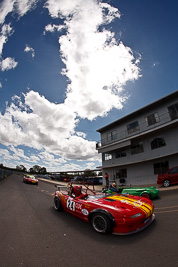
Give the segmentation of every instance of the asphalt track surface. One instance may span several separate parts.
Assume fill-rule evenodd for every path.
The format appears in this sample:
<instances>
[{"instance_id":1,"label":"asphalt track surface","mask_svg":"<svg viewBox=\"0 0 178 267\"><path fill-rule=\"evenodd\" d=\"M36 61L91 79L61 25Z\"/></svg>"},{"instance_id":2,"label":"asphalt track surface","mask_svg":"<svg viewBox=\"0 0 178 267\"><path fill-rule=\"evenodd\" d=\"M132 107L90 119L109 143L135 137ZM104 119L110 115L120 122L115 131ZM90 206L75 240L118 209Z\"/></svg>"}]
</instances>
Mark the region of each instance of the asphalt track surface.
<instances>
[{"instance_id":1,"label":"asphalt track surface","mask_svg":"<svg viewBox=\"0 0 178 267\"><path fill-rule=\"evenodd\" d=\"M33 267L55 267L59 266L82 267L88 266L99 267L109 267L116 266L123 267L132 266L155 267L160 266L167 267L178 266L178 255L177 251L178 245L178 189L173 187L174 190L160 191L160 199L154 200L156 220L148 228L136 234L127 236L103 235L95 232L90 225L71 215L64 212L56 212L53 207L53 196L55 189L54 184L44 182L40 181L38 186L26 184L22 183L22 177L16 175L12 175L0 182L0 267L14 267L18 266Z\"/></svg>"}]
</instances>

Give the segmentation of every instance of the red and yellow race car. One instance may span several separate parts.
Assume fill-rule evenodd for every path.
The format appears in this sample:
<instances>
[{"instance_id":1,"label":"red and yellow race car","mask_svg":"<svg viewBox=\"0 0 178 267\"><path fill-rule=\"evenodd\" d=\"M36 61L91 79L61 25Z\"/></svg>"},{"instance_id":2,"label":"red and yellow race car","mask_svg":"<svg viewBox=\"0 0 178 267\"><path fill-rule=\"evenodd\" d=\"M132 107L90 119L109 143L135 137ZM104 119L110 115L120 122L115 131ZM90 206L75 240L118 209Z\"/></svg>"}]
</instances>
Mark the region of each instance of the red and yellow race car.
<instances>
[{"instance_id":1,"label":"red and yellow race car","mask_svg":"<svg viewBox=\"0 0 178 267\"><path fill-rule=\"evenodd\" d=\"M113 195L109 194L96 193L93 189L91 190L88 185L78 186L73 185L72 183L67 186L57 186L57 190L54 197L54 206L55 210L60 211L64 210L81 219L87 222L91 223L95 231L101 233L111 233L115 234L124 235L130 234L138 232L142 230L152 223L155 218L154 212L154 207L152 201L148 199L136 196L117 194Z\"/></svg>"},{"instance_id":2,"label":"red and yellow race car","mask_svg":"<svg viewBox=\"0 0 178 267\"><path fill-rule=\"evenodd\" d=\"M24 175L23 180L24 183L29 183L38 185L38 180L35 176L31 175Z\"/></svg>"}]
</instances>

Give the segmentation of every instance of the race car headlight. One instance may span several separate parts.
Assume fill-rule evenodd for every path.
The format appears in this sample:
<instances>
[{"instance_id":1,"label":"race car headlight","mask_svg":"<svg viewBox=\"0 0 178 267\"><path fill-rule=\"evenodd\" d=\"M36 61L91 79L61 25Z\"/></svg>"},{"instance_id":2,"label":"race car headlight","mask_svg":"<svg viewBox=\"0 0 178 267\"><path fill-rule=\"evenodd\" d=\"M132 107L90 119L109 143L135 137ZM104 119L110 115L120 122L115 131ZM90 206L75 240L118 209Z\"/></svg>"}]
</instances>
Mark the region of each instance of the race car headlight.
<instances>
[{"instance_id":1,"label":"race car headlight","mask_svg":"<svg viewBox=\"0 0 178 267\"><path fill-rule=\"evenodd\" d=\"M136 218L142 216L142 214L141 213L137 213L137 214L131 216L130 218Z\"/></svg>"}]
</instances>

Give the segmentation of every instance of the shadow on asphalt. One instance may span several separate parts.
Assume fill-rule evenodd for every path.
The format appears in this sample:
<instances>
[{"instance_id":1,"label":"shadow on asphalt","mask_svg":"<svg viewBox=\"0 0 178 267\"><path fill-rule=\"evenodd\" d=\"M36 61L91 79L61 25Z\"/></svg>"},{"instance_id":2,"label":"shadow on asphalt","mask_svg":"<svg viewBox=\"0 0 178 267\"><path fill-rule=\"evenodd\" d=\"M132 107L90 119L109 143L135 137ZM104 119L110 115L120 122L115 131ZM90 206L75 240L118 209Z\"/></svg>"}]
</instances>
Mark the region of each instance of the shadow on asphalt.
<instances>
[{"instance_id":1,"label":"shadow on asphalt","mask_svg":"<svg viewBox=\"0 0 178 267\"><path fill-rule=\"evenodd\" d=\"M134 234L128 235L122 235L106 234L102 234L95 232L90 223L88 223L68 213L63 211L59 212L53 209L55 208L51 207L50 211L54 217L55 216L57 221L59 221L59 225L61 224L66 225L66 229L70 229L66 230L69 231L68 235L70 235L70 230L71 228L71 231L75 231L75 234L79 234L85 236L88 238L92 239L93 242L97 240L97 242L106 243L113 245L116 243L118 244L119 243L123 245L133 244L138 242L138 241L146 238L155 231L156 225L157 227L157 223L156 218L153 222L153 223L146 228L144 230ZM73 235L72 232L71 235Z\"/></svg>"}]
</instances>

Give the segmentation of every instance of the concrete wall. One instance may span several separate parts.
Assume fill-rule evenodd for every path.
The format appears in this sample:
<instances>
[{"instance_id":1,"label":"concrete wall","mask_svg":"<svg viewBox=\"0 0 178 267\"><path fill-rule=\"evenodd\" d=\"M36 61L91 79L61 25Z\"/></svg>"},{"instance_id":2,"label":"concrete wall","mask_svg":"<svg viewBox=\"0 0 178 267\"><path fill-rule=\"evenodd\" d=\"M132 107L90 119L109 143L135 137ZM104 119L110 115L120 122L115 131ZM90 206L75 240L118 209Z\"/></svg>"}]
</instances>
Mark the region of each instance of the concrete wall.
<instances>
[{"instance_id":1,"label":"concrete wall","mask_svg":"<svg viewBox=\"0 0 178 267\"><path fill-rule=\"evenodd\" d=\"M0 168L0 180L1 180L7 177L12 174L12 171L7 170Z\"/></svg>"}]
</instances>

